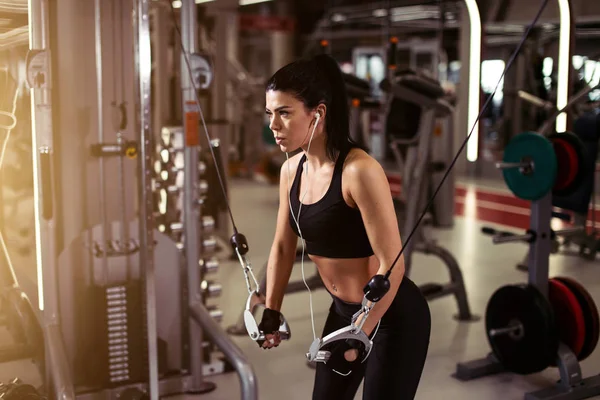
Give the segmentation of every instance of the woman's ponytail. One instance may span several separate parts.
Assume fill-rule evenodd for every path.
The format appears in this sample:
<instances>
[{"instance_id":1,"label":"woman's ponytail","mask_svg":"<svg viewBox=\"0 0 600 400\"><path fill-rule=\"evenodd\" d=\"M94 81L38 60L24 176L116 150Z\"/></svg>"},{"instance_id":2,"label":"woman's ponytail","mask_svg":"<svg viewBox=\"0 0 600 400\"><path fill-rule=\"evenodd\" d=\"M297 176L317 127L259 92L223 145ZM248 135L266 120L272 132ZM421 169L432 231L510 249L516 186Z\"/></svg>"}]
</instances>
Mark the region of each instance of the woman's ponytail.
<instances>
[{"instance_id":1,"label":"woman's ponytail","mask_svg":"<svg viewBox=\"0 0 600 400\"><path fill-rule=\"evenodd\" d=\"M327 91L329 95L325 122L327 131L326 149L329 157L334 160L336 151L345 151L357 145L351 139L349 135L349 101L343 74L337 62L330 56L326 54L320 54L313 57L319 71L324 75L322 80L324 85L327 85Z\"/></svg>"}]
</instances>

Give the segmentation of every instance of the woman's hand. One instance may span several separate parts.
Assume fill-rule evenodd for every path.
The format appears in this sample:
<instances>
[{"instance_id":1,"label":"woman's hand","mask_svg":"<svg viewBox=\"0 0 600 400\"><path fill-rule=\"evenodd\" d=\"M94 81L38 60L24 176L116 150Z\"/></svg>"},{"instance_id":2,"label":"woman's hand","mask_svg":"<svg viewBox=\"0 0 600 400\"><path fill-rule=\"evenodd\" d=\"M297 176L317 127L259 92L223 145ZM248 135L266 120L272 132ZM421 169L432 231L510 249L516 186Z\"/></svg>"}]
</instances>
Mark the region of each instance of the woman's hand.
<instances>
[{"instance_id":1,"label":"woman's hand","mask_svg":"<svg viewBox=\"0 0 600 400\"><path fill-rule=\"evenodd\" d=\"M266 334L265 336L265 340L262 345L261 347L264 349L269 349L275 347L279 347L277 346L281 343L281 339L278 331L273 334Z\"/></svg>"},{"instance_id":2,"label":"woman's hand","mask_svg":"<svg viewBox=\"0 0 600 400\"><path fill-rule=\"evenodd\" d=\"M351 362L355 361L358 357L358 350L356 349L350 349L346 351L345 350L344 357L347 360L345 361Z\"/></svg>"},{"instance_id":3,"label":"woman's hand","mask_svg":"<svg viewBox=\"0 0 600 400\"><path fill-rule=\"evenodd\" d=\"M265 340L262 344L258 343L261 348L265 349L269 349L273 347L276 347L280 344L281 340L279 332L279 328L281 324L283 318L280 312L269 308L265 308L263 312L262 320L258 326L261 332L263 332L265 336Z\"/></svg>"}]
</instances>

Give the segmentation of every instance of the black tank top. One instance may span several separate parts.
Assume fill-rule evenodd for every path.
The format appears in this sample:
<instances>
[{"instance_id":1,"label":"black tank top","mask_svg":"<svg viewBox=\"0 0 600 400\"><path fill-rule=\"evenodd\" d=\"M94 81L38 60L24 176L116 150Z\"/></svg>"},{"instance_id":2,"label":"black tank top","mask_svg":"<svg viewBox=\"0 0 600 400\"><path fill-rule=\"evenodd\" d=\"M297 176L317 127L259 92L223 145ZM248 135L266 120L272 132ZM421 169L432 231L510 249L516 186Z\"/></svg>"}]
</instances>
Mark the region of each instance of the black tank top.
<instances>
[{"instance_id":1,"label":"black tank top","mask_svg":"<svg viewBox=\"0 0 600 400\"><path fill-rule=\"evenodd\" d=\"M306 242L307 252L312 255L334 258L359 258L368 257L374 254L363 223L360 211L347 205L342 194L342 169L347 152L341 152L336 162L330 186L324 196L317 202L309 205L302 204L299 223L302 235ZM296 235L300 236L294 219L298 217L298 210L300 206L300 195L298 191L300 179L303 169L303 165L306 160L306 154L300 160L290 192L292 213L289 211L289 222Z\"/></svg>"}]
</instances>

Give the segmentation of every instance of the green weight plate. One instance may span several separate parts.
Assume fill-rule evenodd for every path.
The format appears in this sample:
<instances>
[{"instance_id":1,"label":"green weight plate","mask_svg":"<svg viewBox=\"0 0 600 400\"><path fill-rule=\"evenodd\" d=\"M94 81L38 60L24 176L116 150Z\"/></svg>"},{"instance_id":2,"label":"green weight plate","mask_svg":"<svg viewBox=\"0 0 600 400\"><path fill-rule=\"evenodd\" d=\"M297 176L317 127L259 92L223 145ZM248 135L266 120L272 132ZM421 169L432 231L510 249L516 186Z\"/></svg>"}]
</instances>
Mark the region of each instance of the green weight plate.
<instances>
[{"instance_id":1,"label":"green weight plate","mask_svg":"<svg viewBox=\"0 0 600 400\"><path fill-rule=\"evenodd\" d=\"M535 167L530 171L524 172L519 168L507 168L503 169L503 173L506 184L515 196L527 200L535 201L540 199L550 192L553 188L557 173L557 161L552 142L546 138L534 132L524 132L514 137L508 144L504 150L503 162L508 163L517 163L525 161L532 161Z\"/></svg>"},{"instance_id":2,"label":"green weight plate","mask_svg":"<svg viewBox=\"0 0 600 400\"><path fill-rule=\"evenodd\" d=\"M550 304L534 286L524 284L522 285L510 285L502 287L493 294L488 303L486 310L486 329L488 340L493 352L504 367L509 371L520 374L530 374L542 371L552 364L557 354L559 341L552 309Z\"/></svg>"}]
</instances>

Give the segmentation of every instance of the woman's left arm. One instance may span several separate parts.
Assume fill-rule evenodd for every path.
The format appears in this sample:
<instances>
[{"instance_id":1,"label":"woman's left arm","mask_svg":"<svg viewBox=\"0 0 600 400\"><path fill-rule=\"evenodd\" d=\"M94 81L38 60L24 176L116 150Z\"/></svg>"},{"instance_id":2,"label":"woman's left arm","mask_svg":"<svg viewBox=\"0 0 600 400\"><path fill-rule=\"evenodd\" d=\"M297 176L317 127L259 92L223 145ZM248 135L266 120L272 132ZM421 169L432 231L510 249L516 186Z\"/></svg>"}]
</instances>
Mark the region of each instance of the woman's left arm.
<instances>
[{"instance_id":1,"label":"woman's left arm","mask_svg":"<svg viewBox=\"0 0 600 400\"><path fill-rule=\"evenodd\" d=\"M394 261L401 249L402 243L395 210L388 181L384 171L380 164L369 156L361 155L352 160L348 169L350 173L349 188L351 196L360 211L371 246L379 262L379 268L377 274L385 275ZM390 288L388 292L372 309L363 327L366 334L370 335L393 301L404 275L404 258L401 256L396 263L389 278Z\"/></svg>"}]
</instances>

